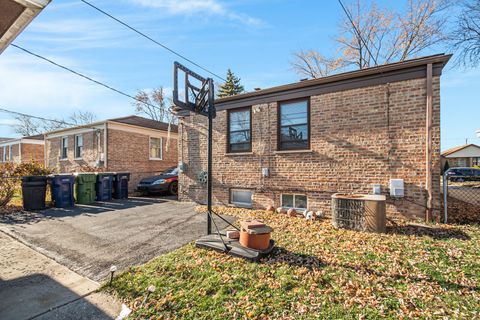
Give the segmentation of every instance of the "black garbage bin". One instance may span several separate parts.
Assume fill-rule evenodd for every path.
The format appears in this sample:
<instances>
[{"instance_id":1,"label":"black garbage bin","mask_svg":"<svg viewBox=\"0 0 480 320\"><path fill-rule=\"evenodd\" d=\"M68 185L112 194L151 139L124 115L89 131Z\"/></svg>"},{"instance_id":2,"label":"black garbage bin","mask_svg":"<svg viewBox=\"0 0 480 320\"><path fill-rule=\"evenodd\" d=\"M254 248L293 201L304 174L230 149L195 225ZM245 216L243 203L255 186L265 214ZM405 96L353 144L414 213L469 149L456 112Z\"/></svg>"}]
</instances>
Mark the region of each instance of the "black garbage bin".
<instances>
[{"instance_id":1,"label":"black garbage bin","mask_svg":"<svg viewBox=\"0 0 480 320\"><path fill-rule=\"evenodd\" d=\"M74 206L74 191L75 177L72 175L56 175L50 178L51 184L52 198L54 206L57 208L65 208Z\"/></svg>"},{"instance_id":2,"label":"black garbage bin","mask_svg":"<svg viewBox=\"0 0 480 320\"><path fill-rule=\"evenodd\" d=\"M26 176L22 178L22 190L23 206L25 210L41 210L46 208L45 202L46 194L47 178L46 176Z\"/></svg>"},{"instance_id":3,"label":"black garbage bin","mask_svg":"<svg viewBox=\"0 0 480 320\"><path fill-rule=\"evenodd\" d=\"M113 176L113 198L116 199L127 199L128 197L128 186L130 178L130 173L124 173L126 172L122 173L115 173Z\"/></svg>"}]
</instances>

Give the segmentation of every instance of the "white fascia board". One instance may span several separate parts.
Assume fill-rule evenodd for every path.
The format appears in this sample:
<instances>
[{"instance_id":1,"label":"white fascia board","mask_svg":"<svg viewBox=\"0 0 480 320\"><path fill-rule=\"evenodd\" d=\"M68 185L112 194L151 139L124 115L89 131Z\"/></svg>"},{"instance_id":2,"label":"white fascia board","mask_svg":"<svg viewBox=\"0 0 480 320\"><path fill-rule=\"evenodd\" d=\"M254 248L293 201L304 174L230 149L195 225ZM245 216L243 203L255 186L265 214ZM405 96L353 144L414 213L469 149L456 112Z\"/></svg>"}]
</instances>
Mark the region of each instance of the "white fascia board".
<instances>
[{"instance_id":1,"label":"white fascia board","mask_svg":"<svg viewBox=\"0 0 480 320\"><path fill-rule=\"evenodd\" d=\"M44 145L44 140L32 139L21 139L20 143L21 142L23 144L31 144L40 145Z\"/></svg>"},{"instance_id":2,"label":"white fascia board","mask_svg":"<svg viewBox=\"0 0 480 320\"><path fill-rule=\"evenodd\" d=\"M0 39L0 55L13 41L30 23L44 8L51 0L11 0L11 1L15 2L24 7L23 12L18 17L9 27L5 33Z\"/></svg>"},{"instance_id":3,"label":"white fascia board","mask_svg":"<svg viewBox=\"0 0 480 320\"><path fill-rule=\"evenodd\" d=\"M159 138L164 137L168 137L168 133L166 130L162 130L142 127L128 124L120 123L112 121L108 121L108 129L123 131L127 132L136 133L152 137L157 137ZM170 132L170 137L173 138L177 139L178 137L178 133L176 132Z\"/></svg>"},{"instance_id":4,"label":"white fascia board","mask_svg":"<svg viewBox=\"0 0 480 320\"><path fill-rule=\"evenodd\" d=\"M103 122L101 125L99 125L91 126L87 128L83 127L68 129L63 130L59 132L46 133L45 136L45 140L47 140L55 138L69 136L78 134L87 133L98 130L103 130L104 128Z\"/></svg>"},{"instance_id":5,"label":"white fascia board","mask_svg":"<svg viewBox=\"0 0 480 320\"><path fill-rule=\"evenodd\" d=\"M44 140L29 139L19 138L20 139L16 139L5 141L1 143L0 142L0 147L13 145L20 144L27 144L44 145Z\"/></svg>"},{"instance_id":6,"label":"white fascia board","mask_svg":"<svg viewBox=\"0 0 480 320\"><path fill-rule=\"evenodd\" d=\"M19 139L14 139L5 141L0 143L0 147L3 147L17 144L21 141L20 137Z\"/></svg>"},{"instance_id":7,"label":"white fascia board","mask_svg":"<svg viewBox=\"0 0 480 320\"><path fill-rule=\"evenodd\" d=\"M41 9L45 8L51 1L52 0L17 0L17 2L24 4L26 3L37 7Z\"/></svg>"}]
</instances>

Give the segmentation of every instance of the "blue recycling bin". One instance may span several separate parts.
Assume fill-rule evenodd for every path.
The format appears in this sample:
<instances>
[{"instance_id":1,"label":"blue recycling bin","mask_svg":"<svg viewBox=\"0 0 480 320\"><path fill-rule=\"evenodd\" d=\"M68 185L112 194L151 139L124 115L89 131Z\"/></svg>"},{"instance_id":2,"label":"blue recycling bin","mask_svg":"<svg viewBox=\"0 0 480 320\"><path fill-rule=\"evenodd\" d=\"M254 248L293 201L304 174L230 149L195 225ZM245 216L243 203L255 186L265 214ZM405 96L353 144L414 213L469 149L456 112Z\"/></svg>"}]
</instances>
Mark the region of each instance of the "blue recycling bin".
<instances>
[{"instance_id":1,"label":"blue recycling bin","mask_svg":"<svg viewBox=\"0 0 480 320\"><path fill-rule=\"evenodd\" d=\"M113 198L116 199L127 199L128 197L128 186L130 178L130 173L123 172L125 173L115 173L113 176Z\"/></svg>"},{"instance_id":2,"label":"blue recycling bin","mask_svg":"<svg viewBox=\"0 0 480 320\"><path fill-rule=\"evenodd\" d=\"M99 173L98 175L97 173L96 190L96 200L99 201L111 201L112 199L113 179L113 175L110 173Z\"/></svg>"},{"instance_id":3,"label":"blue recycling bin","mask_svg":"<svg viewBox=\"0 0 480 320\"><path fill-rule=\"evenodd\" d=\"M50 178L53 205L57 208L65 208L74 206L74 191L75 177L72 175L55 175Z\"/></svg>"}]
</instances>

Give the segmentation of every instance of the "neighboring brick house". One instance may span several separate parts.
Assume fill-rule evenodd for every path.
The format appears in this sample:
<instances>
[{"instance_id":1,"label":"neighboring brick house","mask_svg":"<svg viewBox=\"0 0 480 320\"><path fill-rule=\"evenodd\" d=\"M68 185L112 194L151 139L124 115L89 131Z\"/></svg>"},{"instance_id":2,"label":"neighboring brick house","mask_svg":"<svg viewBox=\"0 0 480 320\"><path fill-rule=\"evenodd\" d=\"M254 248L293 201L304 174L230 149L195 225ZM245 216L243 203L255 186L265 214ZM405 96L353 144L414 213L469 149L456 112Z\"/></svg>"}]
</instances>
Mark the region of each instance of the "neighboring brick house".
<instances>
[{"instance_id":1,"label":"neighboring brick house","mask_svg":"<svg viewBox=\"0 0 480 320\"><path fill-rule=\"evenodd\" d=\"M404 179L405 198L388 198L388 214L425 218L428 198L431 202L430 208L437 214L440 202L440 76L451 55L437 55L314 79L220 99L216 101L217 116L214 120L213 175L214 203L219 204L264 208L270 205L278 206L317 209L329 212L331 195L338 192L372 193L373 184L381 184L381 192L388 195L390 179ZM184 164L184 171L179 178L179 200L205 202L205 187L196 176L207 168L206 118L194 113L181 118L179 126L179 162ZM427 161L427 144L431 146L431 161ZM427 138L427 122L431 131L431 139ZM431 110L431 122L427 121L427 110Z\"/></svg>"},{"instance_id":2,"label":"neighboring brick house","mask_svg":"<svg viewBox=\"0 0 480 320\"><path fill-rule=\"evenodd\" d=\"M448 160L449 167L467 167L480 166L480 146L473 144L468 144L456 147L442 152L442 165L444 166Z\"/></svg>"},{"instance_id":3,"label":"neighboring brick house","mask_svg":"<svg viewBox=\"0 0 480 320\"><path fill-rule=\"evenodd\" d=\"M127 117L105 120L86 125L50 132L45 135L46 166L54 169L58 172L78 172L90 170L117 172L131 172L131 178L129 187L132 192L140 179L160 172L170 167L177 165L178 157L178 130L176 125L172 125L168 133L168 124L136 116Z\"/></svg>"},{"instance_id":4,"label":"neighboring brick house","mask_svg":"<svg viewBox=\"0 0 480 320\"><path fill-rule=\"evenodd\" d=\"M34 161L44 164L44 135L36 135L15 139L7 139L0 142L0 162L13 162L17 163Z\"/></svg>"}]
</instances>

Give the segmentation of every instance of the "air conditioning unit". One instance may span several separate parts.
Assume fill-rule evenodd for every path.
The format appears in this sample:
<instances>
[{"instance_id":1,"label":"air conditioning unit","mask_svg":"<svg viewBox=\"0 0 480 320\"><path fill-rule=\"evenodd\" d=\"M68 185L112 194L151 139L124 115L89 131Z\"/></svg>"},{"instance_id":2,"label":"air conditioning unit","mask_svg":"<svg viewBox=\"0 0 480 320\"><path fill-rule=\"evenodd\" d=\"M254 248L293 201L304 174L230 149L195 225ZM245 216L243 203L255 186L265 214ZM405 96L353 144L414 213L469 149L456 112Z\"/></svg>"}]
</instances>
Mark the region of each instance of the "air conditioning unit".
<instances>
[{"instance_id":1,"label":"air conditioning unit","mask_svg":"<svg viewBox=\"0 0 480 320\"><path fill-rule=\"evenodd\" d=\"M336 228L348 229L352 230L372 232L386 232L386 197L382 195L346 194L339 193L332 195L331 203L332 207L332 225Z\"/></svg>"},{"instance_id":2,"label":"air conditioning unit","mask_svg":"<svg viewBox=\"0 0 480 320\"><path fill-rule=\"evenodd\" d=\"M404 197L404 180L402 179L391 179L390 182L390 195L391 197L400 198Z\"/></svg>"}]
</instances>

